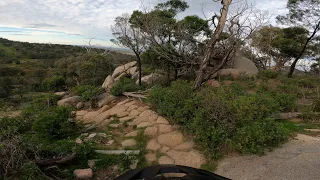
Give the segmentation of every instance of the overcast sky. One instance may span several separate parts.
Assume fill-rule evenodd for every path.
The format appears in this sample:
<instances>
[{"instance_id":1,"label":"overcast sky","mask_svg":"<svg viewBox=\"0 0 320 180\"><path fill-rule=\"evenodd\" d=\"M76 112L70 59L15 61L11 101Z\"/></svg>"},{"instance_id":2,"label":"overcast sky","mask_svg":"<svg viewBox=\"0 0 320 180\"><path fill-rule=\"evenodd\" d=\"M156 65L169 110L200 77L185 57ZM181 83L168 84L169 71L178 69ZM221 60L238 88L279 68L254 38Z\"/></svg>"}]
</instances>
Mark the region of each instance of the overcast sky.
<instances>
[{"instance_id":1,"label":"overcast sky","mask_svg":"<svg viewBox=\"0 0 320 180\"><path fill-rule=\"evenodd\" d=\"M151 7L160 2L164 2L166 0L0 0L0 37L8 38L12 40L34 42L84 45L87 38L96 38L92 43L110 47L111 44L109 40L113 38L110 28L115 18L123 13L132 13L133 10L141 9L141 7ZM218 11L220 7L220 3L216 3L211 0L187 0L190 7L187 11L179 16L195 14L203 18L203 13L208 16L214 11ZM270 23L275 24L274 16L287 13L286 4L287 0L248 0L254 4L257 9L264 10L268 10L273 16ZM234 0L234 6L243 2L240 0Z\"/></svg>"}]
</instances>

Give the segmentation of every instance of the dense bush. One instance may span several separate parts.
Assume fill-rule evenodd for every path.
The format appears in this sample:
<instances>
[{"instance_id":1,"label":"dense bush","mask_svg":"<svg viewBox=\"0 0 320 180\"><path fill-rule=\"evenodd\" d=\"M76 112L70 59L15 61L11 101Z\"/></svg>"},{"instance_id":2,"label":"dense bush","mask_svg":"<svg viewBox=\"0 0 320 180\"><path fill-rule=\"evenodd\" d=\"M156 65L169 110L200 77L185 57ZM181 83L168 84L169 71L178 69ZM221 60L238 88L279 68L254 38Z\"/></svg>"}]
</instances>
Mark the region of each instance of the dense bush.
<instances>
[{"instance_id":1,"label":"dense bush","mask_svg":"<svg viewBox=\"0 0 320 180\"><path fill-rule=\"evenodd\" d=\"M258 75L259 78L264 79L268 78L269 79L274 79L278 77L281 73L279 71L269 70L262 70L264 71L260 71Z\"/></svg>"},{"instance_id":2,"label":"dense bush","mask_svg":"<svg viewBox=\"0 0 320 180\"><path fill-rule=\"evenodd\" d=\"M62 76L52 76L54 77L44 79L42 83L44 89L48 91L54 91L63 90L66 83L65 82L65 78Z\"/></svg>"},{"instance_id":3,"label":"dense bush","mask_svg":"<svg viewBox=\"0 0 320 180\"><path fill-rule=\"evenodd\" d=\"M139 90L141 88L137 85L136 85L134 80L126 77L122 77L113 85L110 91L112 95L117 96L123 95L121 94L124 92L130 92Z\"/></svg>"},{"instance_id":4,"label":"dense bush","mask_svg":"<svg viewBox=\"0 0 320 180\"><path fill-rule=\"evenodd\" d=\"M292 94L291 94L280 93L276 94L275 98L278 103L279 103L280 107L280 111L283 112L290 112L294 110L295 110L296 106L296 103L297 99L296 95Z\"/></svg>"},{"instance_id":5,"label":"dense bush","mask_svg":"<svg viewBox=\"0 0 320 180\"><path fill-rule=\"evenodd\" d=\"M195 110L192 104L193 104L193 95L192 88L191 84L186 81L178 81L172 83L171 87L163 88L159 87L152 90L150 94L150 102L154 104L157 108L159 112L164 114L169 117L182 124L185 125L191 122L194 116L193 114Z\"/></svg>"},{"instance_id":6,"label":"dense bush","mask_svg":"<svg viewBox=\"0 0 320 180\"><path fill-rule=\"evenodd\" d=\"M320 98L316 99L313 103L313 111L316 112L320 112Z\"/></svg>"},{"instance_id":7,"label":"dense bush","mask_svg":"<svg viewBox=\"0 0 320 180\"><path fill-rule=\"evenodd\" d=\"M244 91L242 87L238 84L231 86L222 86L219 88L206 87L199 91L193 91L191 83L184 81L175 81L169 88L157 87L152 90L150 94L149 100L157 109L161 113L167 116L175 122L181 125L195 136L196 141L204 147L204 150L217 157L223 152L226 146L233 147L243 153L260 153L264 148L276 146L287 139L285 128L277 127L279 123L269 120L268 118L279 111L281 105L290 107L287 102L278 103L273 93L259 94L249 94ZM240 139L244 139L244 143L239 143Z\"/></svg>"},{"instance_id":8,"label":"dense bush","mask_svg":"<svg viewBox=\"0 0 320 180\"><path fill-rule=\"evenodd\" d=\"M235 148L241 152L244 153L263 153L265 148L269 148L272 147L277 146L284 142L288 139L288 132L280 123L276 123L275 121L267 119L262 120L264 121L260 121L248 124L238 129L237 130L234 139Z\"/></svg>"},{"instance_id":9,"label":"dense bush","mask_svg":"<svg viewBox=\"0 0 320 180\"><path fill-rule=\"evenodd\" d=\"M74 118L72 118L71 113L71 109L70 109L66 107L54 107L39 113L33 124L32 129L38 133L49 139L56 138L61 138L70 135L78 130L78 127L75 122Z\"/></svg>"},{"instance_id":10,"label":"dense bush","mask_svg":"<svg viewBox=\"0 0 320 180\"><path fill-rule=\"evenodd\" d=\"M311 79L301 79L297 81L298 85L298 86L308 88L312 88L316 87L319 82L320 81L316 82Z\"/></svg>"},{"instance_id":11,"label":"dense bush","mask_svg":"<svg viewBox=\"0 0 320 180\"><path fill-rule=\"evenodd\" d=\"M77 95L81 96L82 100L85 101L90 101L95 100L98 96L104 92L103 88L98 88L93 86L87 85L83 85L81 86L77 86L73 88L72 89L71 91Z\"/></svg>"}]
</instances>

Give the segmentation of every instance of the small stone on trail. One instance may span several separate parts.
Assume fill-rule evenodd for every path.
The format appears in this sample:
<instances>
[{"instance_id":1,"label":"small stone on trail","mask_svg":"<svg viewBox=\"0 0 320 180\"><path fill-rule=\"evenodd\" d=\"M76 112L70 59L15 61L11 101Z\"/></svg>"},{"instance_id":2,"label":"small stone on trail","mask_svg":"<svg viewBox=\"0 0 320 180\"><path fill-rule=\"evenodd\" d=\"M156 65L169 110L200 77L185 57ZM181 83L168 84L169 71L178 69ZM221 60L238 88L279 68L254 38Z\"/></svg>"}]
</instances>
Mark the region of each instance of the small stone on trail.
<instances>
[{"instance_id":1,"label":"small stone on trail","mask_svg":"<svg viewBox=\"0 0 320 180\"><path fill-rule=\"evenodd\" d=\"M150 136L153 137L151 136L156 136L157 134L158 128L156 127L147 127L144 132L144 135Z\"/></svg>"},{"instance_id":2,"label":"small stone on trail","mask_svg":"<svg viewBox=\"0 0 320 180\"><path fill-rule=\"evenodd\" d=\"M105 133L97 133L98 136L105 138L107 137L107 134Z\"/></svg>"},{"instance_id":3,"label":"small stone on trail","mask_svg":"<svg viewBox=\"0 0 320 180\"><path fill-rule=\"evenodd\" d=\"M136 146L136 141L133 139L128 139L126 140L125 140L120 144L124 147L129 147Z\"/></svg>"},{"instance_id":4,"label":"small stone on trail","mask_svg":"<svg viewBox=\"0 0 320 180\"><path fill-rule=\"evenodd\" d=\"M121 118L118 120L123 123L124 122L134 119L134 117L128 116Z\"/></svg>"},{"instance_id":5,"label":"small stone on trail","mask_svg":"<svg viewBox=\"0 0 320 180\"><path fill-rule=\"evenodd\" d=\"M172 131L173 129L174 128L170 125L168 125L160 124L159 127L159 133L162 134L168 133Z\"/></svg>"},{"instance_id":6,"label":"small stone on trail","mask_svg":"<svg viewBox=\"0 0 320 180\"><path fill-rule=\"evenodd\" d=\"M142 128L150 126L151 126L155 123L147 122L142 122L136 126L138 127L136 128Z\"/></svg>"},{"instance_id":7,"label":"small stone on trail","mask_svg":"<svg viewBox=\"0 0 320 180\"><path fill-rule=\"evenodd\" d=\"M98 133L93 133L89 135L88 138L90 138L90 139L95 137L97 134Z\"/></svg>"},{"instance_id":8,"label":"small stone on trail","mask_svg":"<svg viewBox=\"0 0 320 180\"><path fill-rule=\"evenodd\" d=\"M131 101L131 99L127 99L123 101L122 101L117 104L117 106L126 104L127 103Z\"/></svg>"},{"instance_id":9,"label":"small stone on trail","mask_svg":"<svg viewBox=\"0 0 320 180\"><path fill-rule=\"evenodd\" d=\"M159 164L174 164L174 160L167 156L161 156L158 161Z\"/></svg>"},{"instance_id":10,"label":"small stone on trail","mask_svg":"<svg viewBox=\"0 0 320 180\"><path fill-rule=\"evenodd\" d=\"M132 101L127 103L124 105L129 107L135 104L136 102L137 101Z\"/></svg>"},{"instance_id":11,"label":"small stone on trail","mask_svg":"<svg viewBox=\"0 0 320 180\"><path fill-rule=\"evenodd\" d=\"M106 145L110 146L111 145L113 144L115 140L109 140Z\"/></svg>"},{"instance_id":12,"label":"small stone on trail","mask_svg":"<svg viewBox=\"0 0 320 180\"><path fill-rule=\"evenodd\" d=\"M130 165L130 169L136 169L138 164L139 160L135 160L133 163L133 164Z\"/></svg>"},{"instance_id":13,"label":"small stone on trail","mask_svg":"<svg viewBox=\"0 0 320 180\"><path fill-rule=\"evenodd\" d=\"M164 117L160 116L159 116L156 123L159 124L164 124L168 125L169 123Z\"/></svg>"},{"instance_id":14,"label":"small stone on trail","mask_svg":"<svg viewBox=\"0 0 320 180\"><path fill-rule=\"evenodd\" d=\"M149 152L149 153L145 155L145 157L148 163L151 163L157 160L156 155L157 154L153 153Z\"/></svg>"},{"instance_id":15,"label":"small stone on trail","mask_svg":"<svg viewBox=\"0 0 320 180\"><path fill-rule=\"evenodd\" d=\"M118 128L119 126L119 124L109 124L108 126L112 128Z\"/></svg>"},{"instance_id":16,"label":"small stone on trail","mask_svg":"<svg viewBox=\"0 0 320 180\"><path fill-rule=\"evenodd\" d=\"M133 116L134 117L140 115L141 112L135 109L134 109L130 112L129 116Z\"/></svg>"},{"instance_id":17,"label":"small stone on trail","mask_svg":"<svg viewBox=\"0 0 320 180\"><path fill-rule=\"evenodd\" d=\"M155 113L154 111L150 110L146 110L144 111L138 116L143 117L148 117Z\"/></svg>"},{"instance_id":18,"label":"small stone on trail","mask_svg":"<svg viewBox=\"0 0 320 180\"><path fill-rule=\"evenodd\" d=\"M94 168L96 163L95 162L97 161L93 160L88 160L88 165L90 168Z\"/></svg>"},{"instance_id":19,"label":"small stone on trail","mask_svg":"<svg viewBox=\"0 0 320 180\"><path fill-rule=\"evenodd\" d=\"M129 106L130 107L126 110L129 112L133 110L138 108L138 106L136 105L133 105Z\"/></svg>"},{"instance_id":20,"label":"small stone on trail","mask_svg":"<svg viewBox=\"0 0 320 180\"><path fill-rule=\"evenodd\" d=\"M185 142L173 148L175 150L184 151L188 151L192 149L194 145L195 144L191 141L187 141L189 142Z\"/></svg>"},{"instance_id":21,"label":"small stone on trail","mask_svg":"<svg viewBox=\"0 0 320 180\"><path fill-rule=\"evenodd\" d=\"M143 106L145 107L139 107L137 110L141 112L143 112L147 110L148 109L150 108L147 106Z\"/></svg>"},{"instance_id":22,"label":"small stone on trail","mask_svg":"<svg viewBox=\"0 0 320 180\"><path fill-rule=\"evenodd\" d=\"M156 139L151 139L153 140L149 140L149 142L147 144L146 149L149 150L155 151L161 148L161 146L157 141Z\"/></svg>"},{"instance_id":23,"label":"small stone on trail","mask_svg":"<svg viewBox=\"0 0 320 180\"><path fill-rule=\"evenodd\" d=\"M165 146L172 147L176 146L182 143L183 141L183 136L180 132L174 131L176 132L166 133L168 134L163 134L158 137L158 139L157 139L160 144Z\"/></svg>"},{"instance_id":24,"label":"small stone on trail","mask_svg":"<svg viewBox=\"0 0 320 180\"><path fill-rule=\"evenodd\" d=\"M131 132L126 134L125 137L136 137L138 133L137 131L133 131Z\"/></svg>"},{"instance_id":25,"label":"small stone on trail","mask_svg":"<svg viewBox=\"0 0 320 180\"><path fill-rule=\"evenodd\" d=\"M75 172L73 172L77 179L88 179L92 178L93 174L93 173L92 169L88 168L90 169L77 169L73 171Z\"/></svg>"},{"instance_id":26,"label":"small stone on trail","mask_svg":"<svg viewBox=\"0 0 320 180\"><path fill-rule=\"evenodd\" d=\"M116 114L118 118L120 118L125 117L129 115L129 112L125 111L121 112L120 112Z\"/></svg>"},{"instance_id":27,"label":"small stone on trail","mask_svg":"<svg viewBox=\"0 0 320 180\"><path fill-rule=\"evenodd\" d=\"M76 138L75 143L78 144L82 144L83 142L80 138Z\"/></svg>"}]
</instances>

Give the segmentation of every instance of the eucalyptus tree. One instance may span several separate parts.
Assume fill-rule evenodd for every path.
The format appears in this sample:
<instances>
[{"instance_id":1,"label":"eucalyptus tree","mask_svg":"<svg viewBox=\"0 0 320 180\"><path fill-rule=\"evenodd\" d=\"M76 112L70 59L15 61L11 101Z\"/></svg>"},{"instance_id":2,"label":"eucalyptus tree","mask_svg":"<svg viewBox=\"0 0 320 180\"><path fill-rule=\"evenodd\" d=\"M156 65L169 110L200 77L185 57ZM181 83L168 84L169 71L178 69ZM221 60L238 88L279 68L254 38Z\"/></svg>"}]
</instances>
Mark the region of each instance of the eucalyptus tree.
<instances>
[{"instance_id":1,"label":"eucalyptus tree","mask_svg":"<svg viewBox=\"0 0 320 180\"><path fill-rule=\"evenodd\" d=\"M308 38L307 38L303 41L303 45L299 51L299 53L294 56L294 59L292 64L288 73L288 77L292 77L296 65L299 60L304 57L304 55L310 44L313 44L313 41L319 37L318 31L319 33L320 29L320 0L288 0L287 5L288 10L289 8L289 13L283 16L278 16L277 19L280 23L297 26L299 26L303 27L309 31L308 34Z\"/></svg>"}]
</instances>

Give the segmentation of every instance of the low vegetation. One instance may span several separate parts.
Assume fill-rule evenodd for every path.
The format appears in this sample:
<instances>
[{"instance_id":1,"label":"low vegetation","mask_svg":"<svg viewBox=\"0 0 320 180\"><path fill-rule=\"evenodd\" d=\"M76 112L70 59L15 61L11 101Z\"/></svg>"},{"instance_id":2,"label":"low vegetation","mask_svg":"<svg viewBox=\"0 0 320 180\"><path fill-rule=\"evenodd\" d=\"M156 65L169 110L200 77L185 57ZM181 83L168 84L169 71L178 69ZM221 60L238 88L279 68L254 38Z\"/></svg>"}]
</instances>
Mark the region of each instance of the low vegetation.
<instances>
[{"instance_id":1,"label":"low vegetation","mask_svg":"<svg viewBox=\"0 0 320 180\"><path fill-rule=\"evenodd\" d=\"M193 91L192 86L192 82L182 81L176 81L169 87L158 87L153 89L149 99L158 111L167 116L175 122L179 124L189 132L195 136L198 143L202 145L207 152L215 157L219 157L223 154L225 150L235 150L244 153L263 153L267 147L269 149L279 145L287 140L290 136L290 129L286 129L282 124L271 118L281 112L294 110L296 103L296 97L290 94L279 93L268 88L264 88L265 84L261 84L258 88L257 93L252 94L248 93L244 86L238 83L234 83L230 85L225 85L215 89L209 86L205 87L200 91Z\"/></svg>"}]
</instances>

